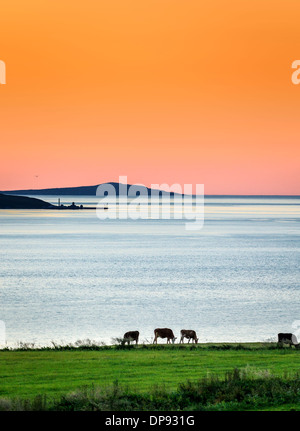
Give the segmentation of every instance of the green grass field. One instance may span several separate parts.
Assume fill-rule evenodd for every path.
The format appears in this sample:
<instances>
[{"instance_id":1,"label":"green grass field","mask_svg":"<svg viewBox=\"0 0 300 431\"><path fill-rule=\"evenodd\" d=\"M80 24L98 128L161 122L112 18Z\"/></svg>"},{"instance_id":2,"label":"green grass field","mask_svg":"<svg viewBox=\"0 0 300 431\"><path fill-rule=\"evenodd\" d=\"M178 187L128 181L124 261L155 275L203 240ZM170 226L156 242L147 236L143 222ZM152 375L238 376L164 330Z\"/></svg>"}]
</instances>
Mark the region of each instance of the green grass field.
<instances>
[{"instance_id":1,"label":"green grass field","mask_svg":"<svg viewBox=\"0 0 300 431\"><path fill-rule=\"evenodd\" d=\"M258 343L256 344L243 344L240 349L232 344L230 348L222 346L199 345L192 349L188 346L140 346L129 349L119 349L115 347L92 350L75 349L71 350L20 350L0 351L0 398L4 399L21 398L31 399L38 395L45 395L53 399L77 390L84 386L93 386L108 387L118 380L118 384L138 393L145 393L156 385L163 386L169 391L175 391L179 384L188 380L195 381L208 376L217 375L223 380L226 372L231 371L235 368L247 370L247 374L262 378L270 374L283 379L287 379L300 371L300 351L293 348L275 349Z\"/></svg>"}]
</instances>

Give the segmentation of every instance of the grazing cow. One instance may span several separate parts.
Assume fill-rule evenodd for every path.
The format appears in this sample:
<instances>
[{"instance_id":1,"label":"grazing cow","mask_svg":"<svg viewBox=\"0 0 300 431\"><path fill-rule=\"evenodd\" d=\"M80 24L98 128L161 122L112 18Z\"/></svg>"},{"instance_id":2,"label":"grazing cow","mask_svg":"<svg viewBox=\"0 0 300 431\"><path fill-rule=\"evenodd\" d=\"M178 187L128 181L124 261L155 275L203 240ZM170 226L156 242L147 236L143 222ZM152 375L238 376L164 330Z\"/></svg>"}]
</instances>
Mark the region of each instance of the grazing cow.
<instances>
[{"instance_id":1,"label":"grazing cow","mask_svg":"<svg viewBox=\"0 0 300 431\"><path fill-rule=\"evenodd\" d=\"M293 345L297 348L299 348L300 346L295 335L291 333L279 333L278 336L278 344L282 344L281 345L285 344L289 344L291 348L292 344Z\"/></svg>"},{"instance_id":2,"label":"grazing cow","mask_svg":"<svg viewBox=\"0 0 300 431\"><path fill-rule=\"evenodd\" d=\"M124 343L128 343L129 346L130 342L131 341L136 341L136 344L138 344L139 335L139 331L130 331L125 333L123 339Z\"/></svg>"},{"instance_id":3,"label":"grazing cow","mask_svg":"<svg viewBox=\"0 0 300 431\"><path fill-rule=\"evenodd\" d=\"M181 332L181 336L180 343L182 343L184 342L184 338L188 338L188 344L192 338L192 342L194 341L196 345L198 341L198 339L196 333L194 330L186 330L182 329Z\"/></svg>"},{"instance_id":4,"label":"grazing cow","mask_svg":"<svg viewBox=\"0 0 300 431\"><path fill-rule=\"evenodd\" d=\"M173 332L171 329L167 328L158 328L154 330L155 339L154 337L154 344L156 343L157 345L157 338L167 338L167 344L172 342L174 345L175 339L178 337L175 337Z\"/></svg>"}]
</instances>

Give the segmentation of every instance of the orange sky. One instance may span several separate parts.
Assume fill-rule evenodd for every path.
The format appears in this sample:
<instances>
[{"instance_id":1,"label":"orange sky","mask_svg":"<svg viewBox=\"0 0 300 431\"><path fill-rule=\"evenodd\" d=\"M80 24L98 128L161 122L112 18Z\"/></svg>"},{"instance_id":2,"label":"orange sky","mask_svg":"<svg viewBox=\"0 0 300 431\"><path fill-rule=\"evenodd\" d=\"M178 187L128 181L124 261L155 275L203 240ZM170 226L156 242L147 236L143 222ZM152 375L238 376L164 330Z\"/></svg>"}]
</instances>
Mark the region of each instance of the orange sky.
<instances>
[{"instance_id":1,"label":"orange sky","mask_svg":"<svg viewBox=\"0 0 300 431\"><path fill-rule=\"evenodd\" d=\"M6 0L1 3L0 28L0 60L5 61L7 69L7 85L0 85L0 134L1 156L0 190L88 185L117 180L120 175L128 175L128 183L159 184L204 183L206 194L300 194L300 85L291 84L292 62L300 57L300 0L185 0L42 0Z\"/></svg>"}]
</instances>

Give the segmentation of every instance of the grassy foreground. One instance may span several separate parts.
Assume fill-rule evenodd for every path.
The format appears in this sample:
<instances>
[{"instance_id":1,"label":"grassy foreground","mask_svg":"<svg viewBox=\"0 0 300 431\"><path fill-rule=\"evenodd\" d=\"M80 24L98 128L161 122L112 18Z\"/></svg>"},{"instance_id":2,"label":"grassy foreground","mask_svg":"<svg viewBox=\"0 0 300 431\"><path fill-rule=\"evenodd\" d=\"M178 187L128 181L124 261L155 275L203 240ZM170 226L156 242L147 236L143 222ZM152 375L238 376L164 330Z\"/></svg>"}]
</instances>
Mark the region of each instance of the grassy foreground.
<instances>
[{"instance_id":1,"label":"grassy foreground","mask_svg":"<svg viewBox=\"0 0 300 431\"><path fill-rule=\"evenodd\" d=\"M148 345L126 348L122 346L83 346L76 348L1 350L0 355L0 410L48 409L61 410L123 410L193 410L232 410L259 409L263 410L300 409L300 351L293 348L278 348L270 343L264 345L257 343L238 345L170 345Z\"/></svg>"}]
</instances>

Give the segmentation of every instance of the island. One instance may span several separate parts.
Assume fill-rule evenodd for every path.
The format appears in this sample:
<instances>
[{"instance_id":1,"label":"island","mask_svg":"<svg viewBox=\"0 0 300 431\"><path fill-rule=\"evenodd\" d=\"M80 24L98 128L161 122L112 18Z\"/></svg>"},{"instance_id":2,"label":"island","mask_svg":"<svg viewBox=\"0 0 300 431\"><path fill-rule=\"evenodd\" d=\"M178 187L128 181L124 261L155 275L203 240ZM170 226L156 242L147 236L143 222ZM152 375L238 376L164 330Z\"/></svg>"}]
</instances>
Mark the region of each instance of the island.
<instances>
[{"instance_id":1,"label":"island","mask_svg":"<svg viewBox=\"0 0 300 431\"><path fill-rule=\"evenodd\" d=\"M114 187L116 196L121 196L136 197L136 191L130 192L131 184L126 184L121 191L120 183L114 182L110 182L101 184L89 186L69 187L56 188L38 189L27 189L0 191L0 193L8 193L11 195L48 195L55 196L96 196L103 197L96 193L99 185L106 186L106 185ZM149 188L145 186L140 186L144 191L144 195L150 196L155 193L161 196L169 196L168 192L161 190ZM178 193L170 192L170 197L173 197L182 195Z\"/></svg>"},{"instance_id":2,"label":"island","mask_svg":"<svg viewBox=\"0 0 300 431\"><path fill-rule=\"evenodd\" d=\"M39 199L22 196L15 196L3 194L0 194L0 209L50 209L55 208L55 206L49 203Z\"/></svg>"},{"instance_id":3,"label":"island","mask_svg":"<svg viewBox=\"0 0 300 431\"><path fill-rule=\"evenodd\" d=\"M10 195L2 194L1 192L0 197L0 209L46 209L67 210L94 209L95 211L96 207L85 207L82 205L76 205L74 202L70 205L54 205L40 199L22 196ZM108 207L103 207L104 210L108 209Z\"/></svg>"}]
</instances>

